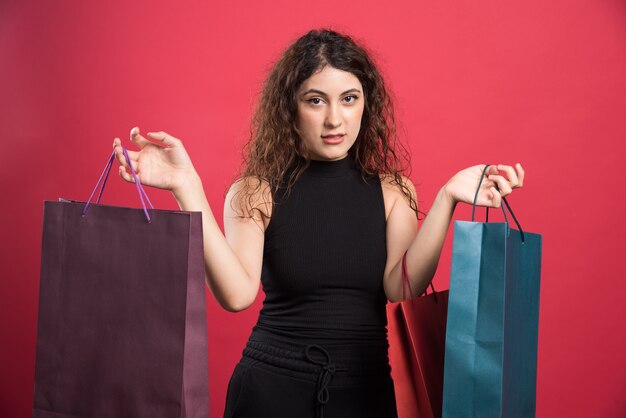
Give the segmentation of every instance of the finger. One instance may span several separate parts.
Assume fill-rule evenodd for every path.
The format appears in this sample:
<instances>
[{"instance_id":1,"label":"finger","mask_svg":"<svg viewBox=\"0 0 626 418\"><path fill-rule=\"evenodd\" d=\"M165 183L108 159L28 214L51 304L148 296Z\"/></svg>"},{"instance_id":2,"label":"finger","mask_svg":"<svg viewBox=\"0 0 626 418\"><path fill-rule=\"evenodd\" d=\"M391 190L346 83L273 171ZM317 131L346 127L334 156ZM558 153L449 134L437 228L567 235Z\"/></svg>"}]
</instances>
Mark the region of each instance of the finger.
<instances>
[{"instance_id":1,"label":"finger","mask_svg":"<svg viewBox=\"0 0 626 418\"><path fill-rule=\"evenodd\" d=\"M128 162L123 152L120 144L115 147L115 156L121 166L125 167L126 169L130 169ZM138 166L139 152L136 152L127 150L128 155L131 163L136 171Z\"/></svg>"},{"instance_id":2,"label":"finger","mask_svg":"<svg viewBox=\"0 0 626 418\"><path fill-rule=\"evenodd\" d=\"M122 148L120 143L117 144L116 145L114 141L114 147L115 157L121 166L128 167L128 165L125 157L123 153Z\"/></svg>"},{"instance_id":3,"label":"finger","mask_svg":"<svg viewBox=\"0 0 626 418\"><path fill-rule=\"evenodd\" d=\"M512 189L507 179L500 175L490 175L488 179L497 183L501 196L505 196L511 193Z\"/></svg>"},{"instance_id":4,"label":"finger","mask_svg":"<svg viewBox=\"0 0 626 418\"><path fill-rule=\"evenodd\" d=\"M478 165L479 168L482 174L484 171L484 174L485 178L491 174L498 174L498 171L496 166L494 165L488 165L481 164L483 165ZM487 168L486 170L484 169Z\"/></svg>"},{"instance_id":5,"label":"finger","mask_svg":"<svg viewBox=\"0 0 626 418\"><path fill-rule=\"evenodd\" d=\"M128 155L131 160L131 162L134 162L138 160L141 152L133 151L126 149L126 151ZM119 149L119 153L120 152L123 157L124 155L123 151L120 145Z\"/></svg>"},{"instance_id":6,"label":"finger","mask_svg":"<svg viewBox=\"0 0 626 418\"><path fill-rule=\"evenodd\" d=\"M134 177L126 171L126 169L122 166L120 166L118 170L121 178L130 183L135 183Z\"/></svg>"},{"instance_id":7,"label":"finger","mask_svg":"<svg viewBox=\"0 0 626 418\"><path fill-rule=\"evenodd\" d=\"M161 131L159 132L149 132L147 135L149 138L160 142L169 147L180 146L181 142L180 140L166 133L166 132Z\"/></svg>"},{"instance_id":8,"label":"finger","mask_svg":"<svg viewBox=\"0 0 626 418\"><path fill-rule=\"evenodd\" d=\"M142 148L147 144L151 142L147 140L147 139L140 134L140 131L138 127L135 127L131 129L130 134L130 140L140 148Z\"/></svg>"},{"instance_id":9,"label":"finger","mask_svg":"<svg viewBox=\"0 0 626 418\"><path fill-rule=\"evenodd\" d=\"M140 170L139 169L139 165L138 160L135 160L131 158L130 162L132 165L132 169L136 172L134 173L139 174ZM130 170L130 167L127 168ZM132 170L131 171L132 173Z\"/></svg>"},{"instance_id":10,"label":"finger","mask_svg":"<svg viewBox=\"0 0 626 418\"><path fill-rule=\"evenodd\" d=\"M525 174L525 172L520 163L517 163L516 166L519 183L518 187L522 187Z\"/></svg>"},{"instance_id":11,"label":"finger","mask_svg":"<svg viewBox=\"0 0 626 418\"><path fill-rule=\"evenodd\" d=\"M498 165L498 169L504 171L506 174L508 178L509 183L513 189L519 186L519 180L517 174L514 169L513 167L506 165Z\"/></svg>"},{"instance_id":12,"label":"finger","mask_svg":"<svg viewBox=\"0 0 626 418\"><path fill-rule=\"evenodd\" d=\"M496 185L496 183L494 181L486 179L483 183L482 187L486 189L490 189L492 187Z\"/></svg>"},{"instance_id":13,"label":"finger","mask_svg":"<svg viewBox=\"0 0 626 418\"><path fill-rule=\"evenodd\" d=\"M501 205L502 196L495 187L491 187L490 189L492 196L492 206L498 209Z\"/></svg>"}]
</instances>

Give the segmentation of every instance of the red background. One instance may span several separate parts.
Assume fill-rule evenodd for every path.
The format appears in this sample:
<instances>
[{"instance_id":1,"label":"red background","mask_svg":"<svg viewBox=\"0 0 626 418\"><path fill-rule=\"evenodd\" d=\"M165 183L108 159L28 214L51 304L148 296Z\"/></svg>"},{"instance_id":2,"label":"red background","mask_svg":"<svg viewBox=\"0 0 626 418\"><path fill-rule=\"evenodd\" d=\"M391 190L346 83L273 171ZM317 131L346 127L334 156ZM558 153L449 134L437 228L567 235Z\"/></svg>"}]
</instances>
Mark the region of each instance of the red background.
<instances>
[{"instance_id":1,"label":"red background","mask_svg":"<svg viewBox=\"0 0 626 418\"><path fill-rule=\"evenodd\" d=\"M236 173L251 113L264 76L281 51L305 30L326 26L351 34L371 49L395 95L401 136L412 148L412 178L417 185L421 208L427 211L437 191L456 171L479 162L523 164L527 172L526 186L509 200L527 230L544 234L544 250L540 315L537 417L626 417L626 337L625 268L623 263L625 198L622 159L626 137L626 3L617 0L487 1L335 1L211 2L189 1L176 6L170 2L0 1L0 164L2 247L0 253L0 417L30 417L33 388L43 200L61 197L86 200L111 150L112 138L120 135L128 146L127 131L136 124L146 130L166 130L184 141L202 178L211 204L221 224L224 192ZM214 418L222 415L227 382L260 308L261 293L255 306L237 315L222 311L211 297L208 301L211 413ZM138 206L135 190L117 178L110 182L103 202L120 205ZM439 288L447 288L451 246L448 240L435 282ZM150 189L149 194L157 207L177 209L171 193ZM456 219L468 219L467 207L457 209Z\"/></svg>"}]
</instances>

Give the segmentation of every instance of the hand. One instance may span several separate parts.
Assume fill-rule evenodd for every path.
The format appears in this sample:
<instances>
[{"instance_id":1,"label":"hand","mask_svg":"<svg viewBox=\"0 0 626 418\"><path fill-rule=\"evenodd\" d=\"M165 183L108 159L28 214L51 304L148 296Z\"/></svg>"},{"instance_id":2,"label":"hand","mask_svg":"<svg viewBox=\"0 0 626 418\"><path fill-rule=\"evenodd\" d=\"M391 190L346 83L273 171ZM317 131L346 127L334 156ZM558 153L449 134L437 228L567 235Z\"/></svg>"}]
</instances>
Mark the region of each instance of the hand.
<instances>
[{"instance_id":1,"label":"hand","mask_svg":"<svg viewBox=\"0 0 626 418\"><path fill-rule=\"evenodd\" d=\"M480 187L476 203L477 206L496 207L500 207L502 198L512 193L513 189L522 187L525 173L519 162L514 168L506 165L490 165ZM485 165L477 165L461 171L451 178L444 187L445 194L455 203L462 202L472 204ZM506 174L505 178L502 174Z\"/></svg>"},{"instance_id":2,"label":"hand","mask_svg":"<svg viewBox=\"0 0 626 418\"><path fill-rule=\"evenodd\" d=\"M140 134L139 128L135 127L130 131L130 139L141 151L127 151L134 169L142 185L174 191L178 189L191 179L196 178L197 174L189 157L181 141L164 132L148 133L148 138L156 142L152 142ZM115 138L113 144L116 157L120 164L119 171L120 176L128 182L135 182L121 147L121 142L119 138Z\"/></svg>"}]
</instances>

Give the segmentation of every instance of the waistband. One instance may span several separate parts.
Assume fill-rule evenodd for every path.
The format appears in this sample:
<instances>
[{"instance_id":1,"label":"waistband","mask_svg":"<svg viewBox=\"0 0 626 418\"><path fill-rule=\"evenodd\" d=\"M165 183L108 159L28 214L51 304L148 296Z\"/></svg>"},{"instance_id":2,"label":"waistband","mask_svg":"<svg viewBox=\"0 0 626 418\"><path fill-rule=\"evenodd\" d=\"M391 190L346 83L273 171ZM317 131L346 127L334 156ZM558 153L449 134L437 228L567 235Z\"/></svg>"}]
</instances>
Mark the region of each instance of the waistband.
<instances>
[{"instance_id":1,"label":"waistband","mask_svg":"<svg viewBox=\"0 0 626 418\"><path fill-rule=\"evenodd\" d=\"M389 376L390 372L387 350L387 346L376 345L372 346L336 345L325 347L318 344L303 344L296 342L288 343L284 341L271 341L271 335L261 332L254 332L250 338L243 352L244 359L252 359L258 362L307 375L316 382L316 418L323 418L323 409L329 398L328 386L333 381L338 384L353 384L366 376Z\"/></svg>"},{"instance_id":2,"label":"waistband","mask_svg":"<svg viewBox=\"0 0 626 418\"><path fill-rule=\"evenodd\" d=\"M328 355L336 365L353 375L388 374L390 370L388 355L388 343L386 339L380 341L364 343L356 343L349 341L339 345L336 341L328 342L319 339L306 341L278 337L270 331L255 327L244 350L244 355L252 353L261 361L266 361L270 364L296 371L309 372L316 368L310 369L311 361L307 360L306 355L307 347L314 346L321 347ZM309 354L318 360L326 354L320 354L322 350L316 350L318 354Z\"/></svg>"}]
</instances>

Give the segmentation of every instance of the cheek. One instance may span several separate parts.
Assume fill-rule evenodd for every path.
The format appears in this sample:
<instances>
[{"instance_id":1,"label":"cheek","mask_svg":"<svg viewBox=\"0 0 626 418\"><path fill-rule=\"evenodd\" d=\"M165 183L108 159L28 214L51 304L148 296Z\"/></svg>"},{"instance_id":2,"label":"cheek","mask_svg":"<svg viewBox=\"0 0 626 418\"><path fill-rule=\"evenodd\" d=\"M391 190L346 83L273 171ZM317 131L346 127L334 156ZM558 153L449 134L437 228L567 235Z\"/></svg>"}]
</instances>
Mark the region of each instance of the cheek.
<instances>
[{"instance_id":1,"label":"cheek","mask_svg":"<svg viewBox=\"0 0 626 418\"><path fill-rule=\"evenodd\" d=\"M363 113L363 108L359 108L361 109L355 109L354 113L351 116L351 124L352 129L358 132L360 128L362 123Z\"/></svg>"},{"instance_id":2,"label":"cheek","mask_svg":"<svg viewBox=\"0 0 626 418\"><path fill-rule=\"evenodd\" d=\"M315 128L316 124L316 120L315 116L305 112L298 113L297 121L297 125L301 132L306 135L310 135Z\"/></svg>"},{"instance_id":3,"label":"cheek","mask_svg":"<svg viewBox=\"0 0 626 418\"><path fill-rule=\"evenodd\" d=\"M353 120L360 121L361 117L363 116L364 110L365 105L363 101L362 101L356 105L351 107L350 110L351 119Z\"/></svg>"}]
</instances>

